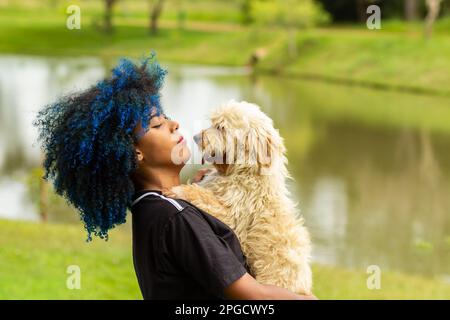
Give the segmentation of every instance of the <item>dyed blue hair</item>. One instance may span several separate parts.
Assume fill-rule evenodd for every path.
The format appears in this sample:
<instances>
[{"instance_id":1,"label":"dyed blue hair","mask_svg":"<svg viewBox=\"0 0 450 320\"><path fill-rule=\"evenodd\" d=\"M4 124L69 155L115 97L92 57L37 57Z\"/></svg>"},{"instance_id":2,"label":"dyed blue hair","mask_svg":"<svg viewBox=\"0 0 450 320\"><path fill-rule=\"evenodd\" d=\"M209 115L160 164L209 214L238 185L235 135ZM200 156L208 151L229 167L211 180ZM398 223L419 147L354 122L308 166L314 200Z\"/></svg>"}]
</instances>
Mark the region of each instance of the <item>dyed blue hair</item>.
<instances>
[{"instance_id":1,"label":"dyed blue hair","mask_svg":"<svg viewBox=\"0 0 450 320\"><path fill-rule=\"evenodd\" d=\"M144 130L140 134L146 134L151 116L163 114L160 102L160 91L167 71L160 67L153 53L138 66L128 59L121 59L119 64L112 71L112 76L82 92L64 96L54 103L46 106L37 114L34 124L39 130L39 137L44 153L44 179L52 181L57 194L63 196L79 211L88 235L87 241L92 240L92 234L107 240L109 230L126 221L126 213L135 190L130 175L137 166L133 143L137 138L133 133L136 126L140 121Z\"/></svg>"}]
</instances>

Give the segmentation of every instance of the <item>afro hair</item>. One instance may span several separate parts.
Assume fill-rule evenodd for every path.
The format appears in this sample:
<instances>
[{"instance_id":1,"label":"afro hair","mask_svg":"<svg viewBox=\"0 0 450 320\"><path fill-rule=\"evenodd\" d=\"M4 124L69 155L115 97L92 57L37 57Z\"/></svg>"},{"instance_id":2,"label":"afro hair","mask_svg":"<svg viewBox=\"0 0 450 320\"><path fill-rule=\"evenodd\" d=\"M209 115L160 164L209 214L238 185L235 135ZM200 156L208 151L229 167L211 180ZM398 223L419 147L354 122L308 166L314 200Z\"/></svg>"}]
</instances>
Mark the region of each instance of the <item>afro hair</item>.
<instances>
[{"instance_id":1,"label":"afro hair","mask_svg":"<svg viewBox=\"0 0 450 320\"><path fill-rule=\"evenodd\" d=\"M118 65L112 71L111 77L102 81L82 92L67 95L39 111L34 122L39 131L38 139L44 154L44 179L52 181L56 193L67 199L79 212L87 233L87 241L92 241L92 234L107 240L109 230L126 221L127 208L129 208L135 190L130 174L137 166L133 144L138 137L133 134L136 125L141 121L144 131L139 134L143 134L149 129L148 124L152 116L164 114L160 103L160 92L167 71L160 66L153 53L138 65L127 59L121 59Z\"/></svg>"}]
</instances>

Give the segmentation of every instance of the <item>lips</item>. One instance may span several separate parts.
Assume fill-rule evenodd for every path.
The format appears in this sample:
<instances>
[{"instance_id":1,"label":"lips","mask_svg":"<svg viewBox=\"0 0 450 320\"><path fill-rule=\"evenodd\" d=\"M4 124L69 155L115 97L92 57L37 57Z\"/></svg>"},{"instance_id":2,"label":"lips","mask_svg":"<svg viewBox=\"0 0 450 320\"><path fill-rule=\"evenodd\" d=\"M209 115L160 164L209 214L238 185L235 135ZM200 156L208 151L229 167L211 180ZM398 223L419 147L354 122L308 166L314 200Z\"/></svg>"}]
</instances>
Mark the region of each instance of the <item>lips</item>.
<instances>
[{"instance_id":1,"label":"lips","mask_svg":"<svg viewBox=\"0 0 450 320\"><path fill-rule=\"evenodd\" d=\"M177 142L177 144L181 143L184 139L184 138L182 135Z\"/></svg>"}]
</instances>

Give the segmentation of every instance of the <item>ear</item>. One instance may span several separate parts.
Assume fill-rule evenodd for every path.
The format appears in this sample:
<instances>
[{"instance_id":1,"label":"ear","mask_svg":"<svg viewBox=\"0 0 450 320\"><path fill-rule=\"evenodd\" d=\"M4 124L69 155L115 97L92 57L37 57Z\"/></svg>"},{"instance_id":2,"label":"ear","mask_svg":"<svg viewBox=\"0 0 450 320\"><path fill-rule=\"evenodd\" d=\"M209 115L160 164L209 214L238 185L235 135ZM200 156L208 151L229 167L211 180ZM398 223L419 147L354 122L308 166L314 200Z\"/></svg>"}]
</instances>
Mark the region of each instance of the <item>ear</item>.
<instances>
[{"instance_id":1,"label":"ear","mask_svg":"<svg viewBox=\"0 0 450 320\"><path fill-rule=\"evenodd\" d=\"M245 163L249 165L257 165L258 168L265 167L270 167L273 153L273 145L272 141L266 131L262 130L250 130L243 140L245 153Z\"/></svg>"},{"instance_id":2,"label":"ear","mask_svg":"<svg viewBox=\"0 0 450 320\"><path fill-rule=\"evenodd\" d=\"M138 163L143 161L144 157L144 156L142 152L139 148L135 148L135 151L136 159Z\"/></svg>"},{"instance_id":3,"label":"ear","mask_svg":"<svg viewBox=\"0 0 450 320\"><path fill-rule=\"evenodd\" d=\"M272 138L269 134L265 134L264 138L257 142L257 161L259 168L269 168L272 164L273 157L275 153L275 149L276 147Z\"/></svg>"},{"instance_id":4,"label":"ear","mask_svg":"<svg viewBox=\"0 0 450 320\"><path fill-rule=\"evenodd\" d=\"M228 134L224 135L225 143L224 141L225 146L224 159L224 164L237 164L239 159L238 160L239 152L239 136L235 133L233 134Z\"/></svg>"},{"instance_id":5,"label":"ear","mask_svg":"<svg viewBox=\"0 0 450 320\"><path fill-rule=\"evenodd\" d=\"M257 165L257 155L258 149L257 151L256 144L257 136L253 130L249 130L248 132L244 132L239 136L240 140L237 144L236 161L237 164L242 164L246 166Z\"/></svg>"}]
</instances>

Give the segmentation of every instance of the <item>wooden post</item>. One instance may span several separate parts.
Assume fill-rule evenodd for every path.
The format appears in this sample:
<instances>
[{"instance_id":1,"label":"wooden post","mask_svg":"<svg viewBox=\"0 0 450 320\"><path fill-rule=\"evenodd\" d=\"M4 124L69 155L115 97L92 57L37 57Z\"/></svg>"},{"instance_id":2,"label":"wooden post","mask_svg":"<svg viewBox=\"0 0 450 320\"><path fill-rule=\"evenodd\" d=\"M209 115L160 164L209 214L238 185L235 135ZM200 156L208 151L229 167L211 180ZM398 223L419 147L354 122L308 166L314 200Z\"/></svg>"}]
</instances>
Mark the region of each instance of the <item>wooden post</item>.
<instances>
[{"instance_id":1,"label":"wooden post","mask_svg":"<svg viewBox=\"0 0 450 320\"><path fill-rule=\"evenodd\" d=\"M48 184L46 180L42 177L42 174L39 174L39 214L42 222L46 223L48 220ZM41 152L41 163L43 163L44 156Z\"/></svg>"},{"instance_id":2,"label":"wooden post","mask_svg":"<svg viewBox=\"0 0 450 320\"><path fill-rule=\"evenodd\" d=\"M41 176L40 178L40 185L39 192L40 190L39 203L39 212L41 219L42 222L46 223L48 220L48 184Z\"/></svg>"}]
</instances>

